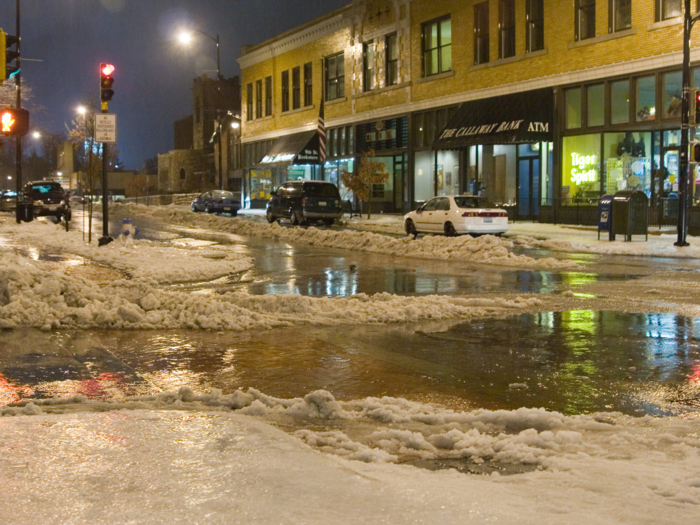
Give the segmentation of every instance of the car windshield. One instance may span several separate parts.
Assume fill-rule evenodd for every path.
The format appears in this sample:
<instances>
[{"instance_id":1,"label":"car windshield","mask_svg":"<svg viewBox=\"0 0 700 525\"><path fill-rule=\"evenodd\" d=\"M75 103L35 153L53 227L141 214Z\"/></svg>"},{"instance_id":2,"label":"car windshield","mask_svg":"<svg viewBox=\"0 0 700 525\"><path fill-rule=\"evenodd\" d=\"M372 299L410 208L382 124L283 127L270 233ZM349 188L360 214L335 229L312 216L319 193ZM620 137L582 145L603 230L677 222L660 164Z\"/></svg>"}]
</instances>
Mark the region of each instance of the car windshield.
<instances>
[{"instance_id":1,"label":"car windshield","mask_svg":"<svg viewBox=\"0 0 700 525\"><path fill-rule=\"evenodd\" d=\"M333 184L304 184L304 192L307 196L312 197L317 197L340 198L338 190Z\"/></svg>"},{"instance_id":2,"label":"car windshield","mask_svg":"<svg viewBox=\"0 0 700 525\"><path fill-rule=\"evenodd\" d=\"M229 199L233 199L233 193L228 191L217 190L211 192L212 197L217 198Z\"/></svg>"},{"instance_id":3,"label":"car windshield","mask_svg":"<svg viewBox=\"0 0 700 525\"><path fill-rule=\"evenodd\" d=\"M456 196L454 198L456 205L460 208L496 208L497 206L487 199L483 197L473 196Z\"/></svg>"},{"instance_id":4,"label":"car windshield","mask_svg":"<svg viewBox=\"0 0 700 525\"><path fill-rule=\"evenodd\" d=\"M41 185L34 185L30 188L32 193L46 194L54 192L63 192L62 186L55 184L43 184Z\"/></svg>"}]
</instances>

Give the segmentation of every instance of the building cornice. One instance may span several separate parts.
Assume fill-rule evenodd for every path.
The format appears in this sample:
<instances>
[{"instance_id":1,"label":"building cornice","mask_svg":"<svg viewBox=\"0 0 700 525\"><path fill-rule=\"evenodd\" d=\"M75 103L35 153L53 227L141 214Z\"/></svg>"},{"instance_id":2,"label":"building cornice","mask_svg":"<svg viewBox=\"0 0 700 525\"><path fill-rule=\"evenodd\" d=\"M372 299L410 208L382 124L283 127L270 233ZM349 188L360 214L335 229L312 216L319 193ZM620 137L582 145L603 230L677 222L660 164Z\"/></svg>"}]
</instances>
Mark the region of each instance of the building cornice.
<instances>
[{"instance_id":1,"label":"building cornice","mask_svg":"<svg viewBox=\"0 0 700 525\"><path fill-rule=\"evenodd\" d=\"M336 15L318 22L293 33L256 48L239 58L238 62L241 68L244 69L307 44L312 43L324 37L335 33L342 30L351 28L352 21L347 12L342 12Z\"/></svg>"}]
</instances>

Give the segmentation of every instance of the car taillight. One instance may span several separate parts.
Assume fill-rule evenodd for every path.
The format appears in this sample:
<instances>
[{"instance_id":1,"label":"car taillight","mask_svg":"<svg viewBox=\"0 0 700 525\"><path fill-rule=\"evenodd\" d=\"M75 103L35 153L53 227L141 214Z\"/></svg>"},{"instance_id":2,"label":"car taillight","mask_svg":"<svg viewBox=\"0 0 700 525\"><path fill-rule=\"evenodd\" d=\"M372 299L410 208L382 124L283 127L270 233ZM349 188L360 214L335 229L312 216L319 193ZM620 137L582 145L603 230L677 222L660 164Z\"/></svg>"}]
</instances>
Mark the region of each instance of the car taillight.
<instances>
[{"instance_id":1,"label":"car taillight","mask_svg":"<svg viewBox=\"0 0 700 525\"><path fill-rule=\"evenodd\" d=\"M478 214L474 212L464 212L462 215L462 217L476 217Z\"/></svg>"}]
</instances>

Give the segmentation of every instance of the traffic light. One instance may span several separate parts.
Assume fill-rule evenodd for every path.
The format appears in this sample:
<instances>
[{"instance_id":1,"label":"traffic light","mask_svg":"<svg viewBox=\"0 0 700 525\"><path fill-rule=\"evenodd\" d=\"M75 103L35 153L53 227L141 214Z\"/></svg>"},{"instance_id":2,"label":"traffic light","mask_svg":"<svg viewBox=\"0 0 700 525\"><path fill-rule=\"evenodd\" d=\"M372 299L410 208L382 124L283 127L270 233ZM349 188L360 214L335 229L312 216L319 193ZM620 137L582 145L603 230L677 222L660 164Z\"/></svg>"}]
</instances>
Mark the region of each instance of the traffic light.
<instances>
[{"instance_id":1,"label":"traffic light","mask_svg":"<svg viewBox=\"0 0 700 525\"><path fill-rule=\"evenodd\" d=\"M9 108L0 111L0 133L6 136L25 136L29 131L29 112L24 109Z\"/></svg>"},{"instance_id":2,"label":"traffic light","mask_svg":"<svg viewBox=\"0 0 700 525\"><path fill-rule=\"evenodd\" d=\"M0 84L5 80L11 78L18 73L20 69L18 65L12 63L20 58L19 46L19 38L15 36L9 35L0 29ZM11 48L15 45L15 49Z\"/></svg>"},{"instance_id":3,"label":"traffic light","mask_svg":"<svg viewBox=\"0 0 700 525\"><path fill-rule=\"evenodd\" d=\"M111 64L102 63L100 66L100 74L101 78L100 83L100 98L103 103L106 103L112 100L114 93L112 86L114 81L113 74L116 68Z\"/></svg>"},{"instance_id":4,"label":"traffic light","mask_svg":"<svg viewBox=\"0 0 700 525\"><path fill-rule=\"evenodd\" d=\"M689 161L692 163L700 163L700 142L691 142L690 145L690 157Z\"/></svg>"}]
</instances>

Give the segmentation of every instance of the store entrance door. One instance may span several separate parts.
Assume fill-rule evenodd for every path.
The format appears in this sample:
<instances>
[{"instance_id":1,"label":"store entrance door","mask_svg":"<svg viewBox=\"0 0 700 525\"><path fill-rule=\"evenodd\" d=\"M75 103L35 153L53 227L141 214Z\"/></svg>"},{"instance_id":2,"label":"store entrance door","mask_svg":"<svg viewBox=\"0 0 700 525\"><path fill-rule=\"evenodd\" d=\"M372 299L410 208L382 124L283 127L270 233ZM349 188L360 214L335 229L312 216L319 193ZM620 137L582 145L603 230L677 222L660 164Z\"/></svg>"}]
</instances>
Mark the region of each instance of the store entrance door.
<instances>
[{"instance_id":1,"label":"store entrance door","mask_svg":"<svg viewBox=\"0 0 700 525\"><path fill-rule=\"evenodd\" d=\"M539 215L540 173L541 162L540 161L539 152L532 151L531 145L519 146L517 182L517 218L523 220L535 220ZM523 153L528 154L528 156L522 156Z\"/></svg>"},{"instance_id":2,"label":"store entrance door","mask_svg":"<svg viewBox=\"0 0 700 525\"><path fill-rule=\"evenodd\" d=\"M661 168L657 173L659 177L658 181L654 186L659 188L659 206L657 212L659 215L659 225L672 225L676 224L678 217L679 200L678 195L679 161L680 148L676 145L671 146L666 146L661 148L661 159L662 163Z\"/></svg>"}]
</instances>

